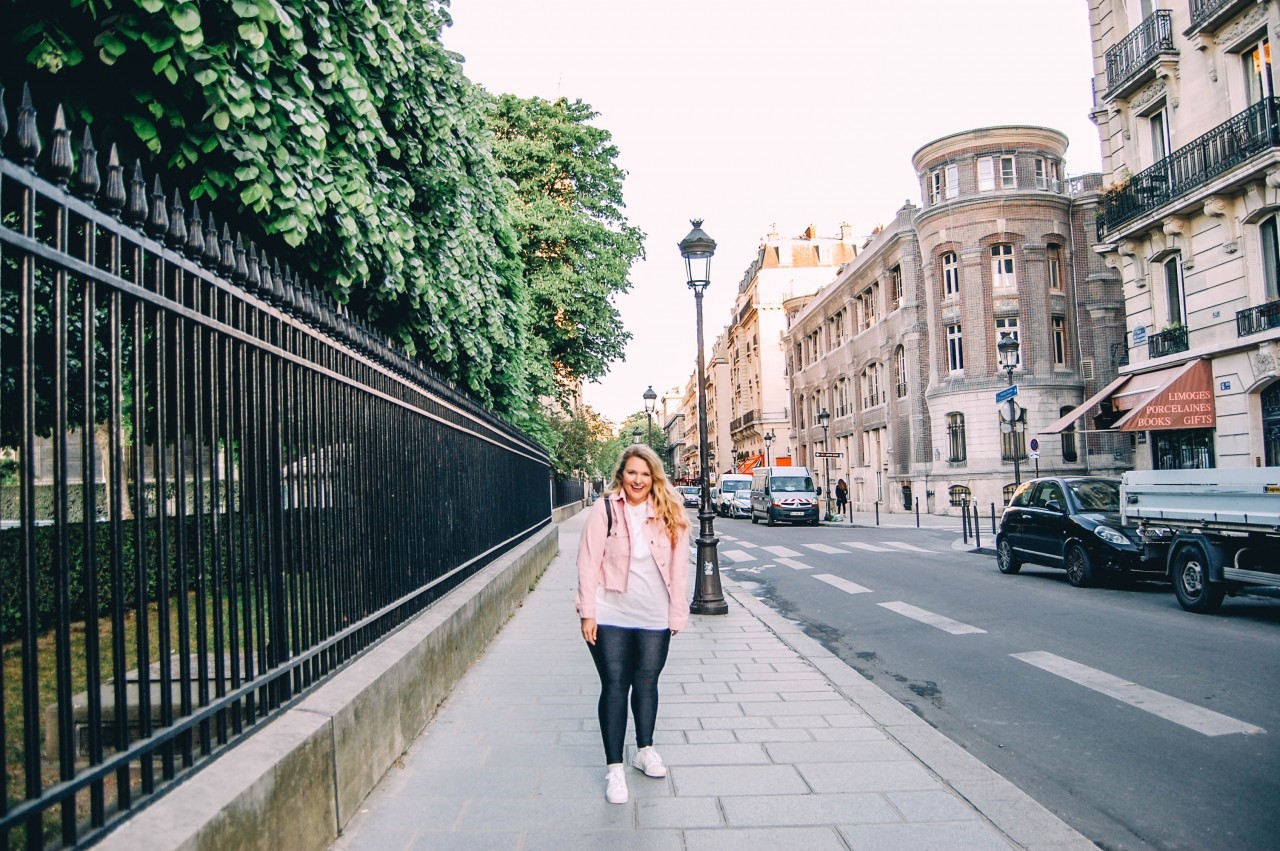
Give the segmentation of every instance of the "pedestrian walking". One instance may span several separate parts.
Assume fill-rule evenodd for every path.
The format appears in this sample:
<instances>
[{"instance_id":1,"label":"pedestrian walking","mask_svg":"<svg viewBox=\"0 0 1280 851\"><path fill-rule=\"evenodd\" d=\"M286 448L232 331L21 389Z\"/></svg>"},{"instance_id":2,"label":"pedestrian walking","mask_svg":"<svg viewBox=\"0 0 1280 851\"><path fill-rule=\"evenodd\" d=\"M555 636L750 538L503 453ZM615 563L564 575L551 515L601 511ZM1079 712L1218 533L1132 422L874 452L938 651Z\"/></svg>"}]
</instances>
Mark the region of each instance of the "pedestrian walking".
<instances>
[{"instance_id":1,"label":"pedestrian walking","mask_svg":"<svg viewBox=\"0 0 1280 851\"><path fill-rule=\"evenodd\" d=\"M583 632L601 681L598 715L607 768L606 799L613 804L629 800L623 760L629 701L633 715L637 749L632 765L650 777L666 777L667 769L652 743L658 704L658 680L666 661L670 640L688 620L689 525L681 496L667 480L659 457L645 443L627 446L615 471L612 484L590 510L579 544L577 563L579 578L576 605Z\"/></svg>"},{"instance_id":2,"label":"pedestrian walking","mask_svg":"<svg viewBox=\"0 0 1280 851\"><path fill-rule=\"evenodd\" d=\"M843 515L848 504L848 487L844 479L840 478L838 481L836 488L837 512Z\"/></svg>"}]
</instances>

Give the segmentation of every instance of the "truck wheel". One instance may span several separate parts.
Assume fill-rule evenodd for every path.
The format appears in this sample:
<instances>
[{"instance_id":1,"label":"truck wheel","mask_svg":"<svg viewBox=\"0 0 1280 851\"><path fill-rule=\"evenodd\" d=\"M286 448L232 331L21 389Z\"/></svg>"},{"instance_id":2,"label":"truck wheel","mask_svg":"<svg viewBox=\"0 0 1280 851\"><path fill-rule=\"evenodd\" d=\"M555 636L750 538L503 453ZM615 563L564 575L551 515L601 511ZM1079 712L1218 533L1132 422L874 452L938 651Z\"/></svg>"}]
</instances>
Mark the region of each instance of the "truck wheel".
<instances>
[{"instance_id":1,"label":"truck wheel","mask_svg":"<svg viewBox=\"0 0 1280 851\"><path fill-rule=\"evenodd\" d=\"M1173 586L1179 602L1184 610L1195 613L1212 613L1220 607L1226 590L1222 585L1211 582L1208 578L1208 560L1200 546L1191 545L1180 548L1173 559Z\"/></svg>"},{"instance_id":2,"label":"truck wheel","mask_svg":"<svg viewBox=\"0 0 1280 851\"><path fill-rule=\"evenodd\" d=\"M1087 552L1079 544L1071 543L1064 555L1064 560L1068 580L1074 587L1087 587L1093 583L1095 578L1093 566Z\"/></svg>"},{"instance_id":3,"label":"truck wheel","mask_svg":"<svg viewBox=\"0 0 1280 851\"><path fill-rule=\"evenodd\" d=\"M1007 538L1003 538L998 542L996 556L998 569L1001 573L1011 575L1019 573L1022 565L1014 556L1012 547Z\"/></svg>"},{"instance_id":4,"label":"truck wheel","mask_svg":"<svg viewBox=\"0 0 1280 851\"><path fill-rule=\"evenodd\" d=\"M766 524L770 527L775 527L776 523L772 510L768 510L766 513Z\"/></svg>"},{"instance_id":5,"label":"truck wheel","mask_svg":"<svg viewBox=\"0 0 1280 851\"><path fill-rule=\"evenodd\" d=\"M759 520L753 510L750 517L750 518L753 525L758 524Z\"/></svg>"}]
</instances>

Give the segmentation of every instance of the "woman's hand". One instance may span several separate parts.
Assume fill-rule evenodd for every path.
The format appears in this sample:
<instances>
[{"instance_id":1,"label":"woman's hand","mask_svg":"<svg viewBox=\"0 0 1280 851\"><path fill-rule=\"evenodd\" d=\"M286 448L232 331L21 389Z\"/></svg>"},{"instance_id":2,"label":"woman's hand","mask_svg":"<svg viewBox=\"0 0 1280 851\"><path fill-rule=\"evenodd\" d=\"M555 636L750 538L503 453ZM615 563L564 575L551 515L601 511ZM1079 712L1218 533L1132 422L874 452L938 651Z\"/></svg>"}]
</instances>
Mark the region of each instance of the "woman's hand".
<instances>
[{"instance_id":1,"label":"woman's hand","mask_svg":"<svg viewBox=\"0 0 1280 851\"><path fill-rule=\"evenodd\" d=\"M679 630L673 629L670 632L672 637L676 636L678 634Z\"/></svg>"},{"instance_id":2,"label":"woman's hand","mask_svg":"<svg viewBox=\"0 0 1280 851\"><path fill-rule=\"evenodd\" d=\"M581 618L581 625L582 635L588 644L594 645L597 637L597 621L593 618Z\"/></svg>"}]
</instances>

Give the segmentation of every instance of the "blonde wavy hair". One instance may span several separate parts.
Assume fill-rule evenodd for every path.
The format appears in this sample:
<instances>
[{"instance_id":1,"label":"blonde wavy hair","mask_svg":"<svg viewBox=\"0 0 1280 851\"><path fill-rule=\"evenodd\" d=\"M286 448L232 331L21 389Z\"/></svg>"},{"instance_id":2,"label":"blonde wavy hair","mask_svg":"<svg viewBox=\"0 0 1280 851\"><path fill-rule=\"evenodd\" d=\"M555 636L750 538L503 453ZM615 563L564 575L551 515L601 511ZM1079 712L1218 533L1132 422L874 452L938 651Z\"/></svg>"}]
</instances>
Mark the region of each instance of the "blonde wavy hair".
<instances>
[{"instance_id":1,"label":"blonde wavy hair","mask_svg":"<svg viewBox=\"0 0 1280 851\"><path fill-rule=\"evenodd\" d=\"M623 490L623 471L629 459L633 457L640 457L647 465L651 473L652 483L651 499L654 503L655 513L665 523L672 546L676 545L680 532L689 528L690 524L684 510L682 497L674 488L667 477L661 461L658 456L649 446L642 444L631 444L623 452L616 467L611 486L608 490L609 495Z\"/></svg>"}]
</instances>

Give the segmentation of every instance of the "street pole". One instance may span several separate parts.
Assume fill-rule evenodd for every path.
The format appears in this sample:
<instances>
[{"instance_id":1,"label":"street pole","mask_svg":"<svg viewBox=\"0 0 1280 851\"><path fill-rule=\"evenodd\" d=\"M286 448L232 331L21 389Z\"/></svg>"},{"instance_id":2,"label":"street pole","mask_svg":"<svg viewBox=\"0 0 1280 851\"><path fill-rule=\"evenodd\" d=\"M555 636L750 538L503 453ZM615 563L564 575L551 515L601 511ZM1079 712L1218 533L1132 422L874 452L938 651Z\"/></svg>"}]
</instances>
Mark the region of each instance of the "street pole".
<instances>
[{"instance_id":1,"label":"street pole","mask_svg":"<svg viewBox=\"0 0 1280 851\"><path fill-rule=\"evenodd\" d=\"M766 460L765 467L771 466L770 461L770 447L774 437L773 433L771 431L766 433L763 437L766 453Z\"/></svg>"},{"instance_id":2,"label":"street pole","mask_svg":"<svg viewBox=\"0 0 1280 851\"><path fill-rule=\"evenodd\" d=\"M708 440L706 382L703 346L704 332L702 302L704 290L709 284L710 259L716 243L701 230L701 220L692 220L693 230L679 245L689 271L688 283L695 296L697 347L699 446L701 495L699 515L700 528L696 546L697 561L696 566L697 583L689 611L694 614L717 615L727 614L728 607L723 595L718 563L717 540L714 534L708 470Z\"/></svg>"},{"instance_id":3,"label":"street pole","mask_svg":"<svg viewBox=\"0 0 1280 851\"><path fill-rule=\"evenodd\" d=\"M830 461L829 454L828 433L830 414L825 408L819 413L818 418L823 430L824 487L827 507L825 518L829 523L832 519L830 483L829 478L829 467Z\"/></svg>"},{"instance_id":4,"label":"street pole","mask_svg":"<svg viewBox=\"0 0 1280 851\"><path fill-rule=\"evenodd\" d=\"M1000 358L1007 374L1009 388L1013 386L1013 372L1017 365L1020 343L1013 335L1006 332L1002 335L997 347ZM1017 409L1012 396L1008 400L1010 442L1012 450L1014 468L1015 486L1020 485L1020 443L1018 437L1020 433L1018 418L1014 416Z\"/></svg>"}]
</instances>

